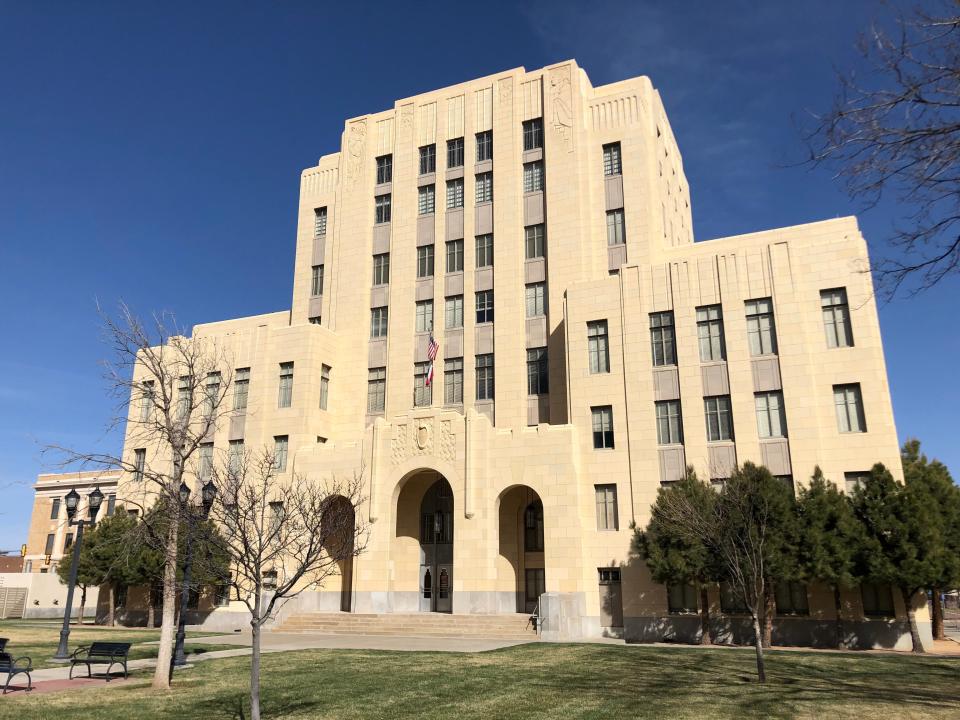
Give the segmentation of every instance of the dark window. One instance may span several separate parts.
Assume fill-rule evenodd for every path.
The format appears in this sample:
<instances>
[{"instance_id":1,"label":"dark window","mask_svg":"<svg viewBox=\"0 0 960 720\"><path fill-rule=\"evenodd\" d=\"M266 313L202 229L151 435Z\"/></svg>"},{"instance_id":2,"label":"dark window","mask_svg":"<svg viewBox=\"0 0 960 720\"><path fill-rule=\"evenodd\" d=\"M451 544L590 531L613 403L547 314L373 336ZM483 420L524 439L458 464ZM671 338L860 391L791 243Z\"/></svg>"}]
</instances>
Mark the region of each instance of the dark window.
<instances>
[{"instance_id":1,"label":"dark window","mask_svg":"<svg viewBox=\"0 0 960 720\"><path fill-rule=\"evenodd\" d=\"M650 313L650 326L653 362L654 366L676 365L676 358L674 336L674 320L672 311Z\"/></svg>"},{"instance_id":2,"label":"dark window","mask_svg":"<svg viewBox=\"0 0 960 720\"><path fill-rule=\"evenodd\" d=\"M433 173L436 171L436 148L435 144L430 144L419 148L419 174L422 175Z\"/></svg>"},{"instance_id":3,"label":"dark window","mask_svg":"<svg viewBox=\"0 0 960 720\"><path fill-rule=\"evenodd\" d=\"M493 354L482 354L476 356L476 400L494 400L494 359Z\"/></svg>"},{"instance_id":4,"label":"dark window","mask_svg":"<svg viewBox=\"0 0 960 720\"><path fill-rule=\"evenodd\" d=\"M527 365L528 395L534 395L546 394L549 392L547 347L540 347L538 348L532 348L527 350Z\"/></svg>"},{"instance_id":5,"label":"dark window","mask_svg":"<svg viewBox=\"0 0 960 720\"><path fill-rule=\"evenodd\" d=\"M698 610L698 604L696 588L690 584L672 584L667 586L668 596L668 609L671 614L695 614Z\"/></svg>"},{"instance_id":6,"label":"dark window","mask_svg":"<svg viewBox=\"0 0 960 720\"><path fill-rule=\"evenodd\" d=\"M323 295L324 279L324 265L318 265L312 266L311 295L315 297Z\"/></svg>"},{"instance_id":7,"label":"dark window","mask_svg":"<svg viewBox=\"0 0 960 720\"><path fill-rule=\"evenodd\" d=\"M391 222L391 193L375 196L375 223L379 224L384 223Z\"/></svg>"},{"instance_id":8,"label":"dark window","mask_svg":"<svg viewBox=\"0 0 960 720\"><path fill-rule=\"evenodd\" d=\"M388 154L376 158L376 180L377 184L380 184L392 182L392 155Z\"/></svg>"},{"instance_id":9,"label":"dark window","mask_svg":"<svg viewBox=\"0 0 960 720\"><path fill-rule=\"evenodd\" d=\"M621 151L620 142L603 145L603 168L605 176L618 175L622 174L621 155Z\"/></svg>"},{"instance_id":10,"label":"dark window","mask_svg":"<svg viewBox=\"0 0 960 720\"><path fill-rule=\"evenodd\" d=\"M807 587L804 583L780 581L776 584L775 593L776 611L777 615L809 615Z\"/></svg>"},{"instance_id":11,"label":"dark window","mask_svg":"<svg viewBox=\"0 0 960 720\"><path fill-rule=\"evenodd\" d=\"M476 267L479 268L493 266L494 262L493 247L493 234L476 235Z\"/></svg>"},{"instance_id":12,"label":"dark window","mask_svg":"<svg viewBox=\"0 0 960 720\"><path fill-rule=\"evenodd\" d=\"M845 288L835 288L821 291L821 302L824 326L828 347L833 348L854 346L850 321L848 302Z\"/></svg>"},{"instance_id":13,"label":"dark window","mask_svg":"<svg viewBox=\"0 0 960 720\"><path fill-rule=\"evenodd\" d=\"M696 313L700 358L701 362L711 362L725 360L725 343L724 338L722 309L720 304L700 307L696 309Z\"/></svg>"},{"instance_id":14,"label":"dark window","mask_svg":"<svg viewBox=\"0 0 960 720\"><path fill-rule=\"evenodd\" d=\"M526 259L540 258L545 256L545 227L542 223L537 225L529 226L525 228L525 255Z\"/></svg>"},{"instance_id":15,"label":"dark window","mask_svg":"<svg viewBox=\"0 0 960 720\"><path fill-rule=\"evenodd\" d=\"M476 293L476 322L479 323L493 322L494 318L493 290L480 291Z\"/></svg>"},{"instance_id":16,"label":"dark window","mask_svg":"<svg viewBox=\"0 0 960 720\"><path fill-rule=\"evenodd\" d=\"M524 151L542 148L543 144L543 123L542 118L530 119L522 123L523 133L523 147Z\"/></svg>"},{"instance_id":17,"label":"dark window","mask_svg":"<svg viewBox=\"0 0 960 720\"><path fill-rule=\"evenodd\" d=\"M373 285L383 285L389 283L389 253L381 253L373 256Z\"/></svg>"},{"instance_id":18,"label":"dark window","mask_svg":"<svg viewBox=\"0 0 960 720\"><path fill-rule=\"evenodd\" d=\"M614 432L611 406L591 407L593 440L593 445L595 449L614 449Z\"/></svg>"},{"instance_id":19,"label":"dark window","mask_svg":"<svg viewBox=\"0 0 960 720\"><path fill-rule=\"evenodd\" d=\"M543 506L541 501L538 499L530 503L526 508L524 514L524 548L525 552L542 552L544 549L544 521Z\"/></svg>"},{"instance_id":20,"label":"dark window","mask_svg":"<svg viewBox=\"0 0 960 720\"><path fill-rule=\"evenodd\" d=\"M61 502L61 499L55 498L52 502L50 517L50 519L55 520L59 518Z\"/></svg>"},{"instance_id":21,"label":"dark window","mask_svg":"<svg viewBox=\"0 0 960 720\"><path fill-rule=\"evenodd\" d=\"M604 373L609 373L609 360L607 322L604 320L587 322L588 338L589 370L591 374Z\"/></svg>"},{"instance_id":22,"label":"dark window","mask_svg":"<svg viewBox=\"0 0 960 720\"><path fill-rule=\"evenodd\" d=\"M459 272L463 271L464 252L464 243L463 239L459 239L450 241L446 243L446 273Z\"/></svg>"},{"instance_id":23,"label":"dark window","mask_svg":"<svg viewBox=\"0 0 960 720\"><path fill-rule=\"evenodd\" d=\"M864 583L860 585L864 616L870 617L895 617L892 593L890 586L873 583Z\"/></svg>"},{"instance_id":24,"label":"dark window","mask_svg":"<svg viewBox=\"0 0 960 720\"><path fill-rule=\"evenodd\" d=\"M460 167L464 165L464 137L447 140L447 167L450 168Z\"/></svg>"},{"instance_id":25,"label":"dark window","mask_svg":"<svg viewBox=\"0 0 960 720\"><path fill-rule=\"evenodd\" d=\"M476 141L477 147L476 162L482 162L492 160L492 130L476 133Z\"/></svg>"},{"instance_id":26,"label":"dark window","mask_svg":"<svg viewBox=\"0 0 960 720\"><path fill-rule=\"evenodd\" d=\"M725 614L747 614L748 610L746 605L739 592L736 592L728 582L720 582L721 612Z\"/></svg>"},{"instance_id":27,"label":"dark window","mask_svg":"<svg viewBox=\"0 0 960 720\"><path fill-rule=\"evenodd\" d=\"M707 437L707 441L729 441L733 439L733 429L730 396L725 396L704 397Z\"/></svg>"}]
</instances>

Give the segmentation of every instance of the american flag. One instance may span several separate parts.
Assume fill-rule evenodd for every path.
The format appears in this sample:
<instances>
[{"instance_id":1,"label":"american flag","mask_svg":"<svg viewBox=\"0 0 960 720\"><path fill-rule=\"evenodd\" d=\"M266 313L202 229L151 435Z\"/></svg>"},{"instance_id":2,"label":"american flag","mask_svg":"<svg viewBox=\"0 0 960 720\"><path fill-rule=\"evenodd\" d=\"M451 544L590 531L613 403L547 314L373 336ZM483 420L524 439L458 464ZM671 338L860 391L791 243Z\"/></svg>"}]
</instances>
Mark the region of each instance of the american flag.
<instances>
[{"instance_id":1,"label":"american flag","mask_svg":"<svg viewBox=\"0 0 960 720\"><path fill-rule=\"evenodd\" d=\"M425 382L425 386L429 387L432 383L434 375L434 362L439 349L439 345L431 333L430 335L427 353L430 363Z\"/></svg>"}]
</instances>

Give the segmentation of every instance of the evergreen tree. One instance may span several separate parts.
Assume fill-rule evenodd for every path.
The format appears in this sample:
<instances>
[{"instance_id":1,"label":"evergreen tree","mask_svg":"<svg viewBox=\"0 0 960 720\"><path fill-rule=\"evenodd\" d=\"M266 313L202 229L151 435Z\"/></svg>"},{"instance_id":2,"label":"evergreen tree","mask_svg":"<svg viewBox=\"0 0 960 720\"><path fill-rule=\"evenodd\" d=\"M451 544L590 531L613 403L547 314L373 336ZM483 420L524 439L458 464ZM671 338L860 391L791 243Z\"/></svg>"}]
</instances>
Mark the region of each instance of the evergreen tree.
<instances>
[{"instance_id":1,"label":"evergreen tree","mask_svg":"<svg viewBox=\"0 0 960 720\"><path fill-rule=\"evenodd\" d=\"M105 573L95 559L97 539L98 541L97 526L86 528L81 540L76 586L81 590L78 616L79 625L83 623L87 592L90 587L99 587L105 580ZM70 552L66 554L57 565L56 572L61 583L67 586L71 572L74 548L70 547Z\"/></svg>"}]
</instances>

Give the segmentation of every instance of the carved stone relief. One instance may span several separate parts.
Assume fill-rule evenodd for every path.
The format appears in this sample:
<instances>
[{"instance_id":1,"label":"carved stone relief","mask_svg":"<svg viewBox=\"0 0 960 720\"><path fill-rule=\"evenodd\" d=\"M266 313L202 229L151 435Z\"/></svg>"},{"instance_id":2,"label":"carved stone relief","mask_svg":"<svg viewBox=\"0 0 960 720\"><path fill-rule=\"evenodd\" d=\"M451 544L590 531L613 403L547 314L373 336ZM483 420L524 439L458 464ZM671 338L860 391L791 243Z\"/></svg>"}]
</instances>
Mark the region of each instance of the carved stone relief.
<instances>
[{"instance_id":1,"label":"carved stone relief","mask_svg":"<svg viewBox=\"0 0 960 720\"><path fill-rule=\"evenodd\" d=\"M347 147L347 163L346 174L347 178L351 184L355 183L358 178L362 173L364 155L366 143L366 120L361 120L350 125L348 130Z\"/></svg>"},{"instance_id":2,"label":"carved stone relief","mask_svg":"<svg viewBox=\"0 0 960 720\"><path fill-rule=\"evenodd\" d=\"M562 67L551 69L549 76L550 110L550 123L569 153L573 151L573 110L572 106L571 67L567 65Z\"/></svg>"}]
</instances>

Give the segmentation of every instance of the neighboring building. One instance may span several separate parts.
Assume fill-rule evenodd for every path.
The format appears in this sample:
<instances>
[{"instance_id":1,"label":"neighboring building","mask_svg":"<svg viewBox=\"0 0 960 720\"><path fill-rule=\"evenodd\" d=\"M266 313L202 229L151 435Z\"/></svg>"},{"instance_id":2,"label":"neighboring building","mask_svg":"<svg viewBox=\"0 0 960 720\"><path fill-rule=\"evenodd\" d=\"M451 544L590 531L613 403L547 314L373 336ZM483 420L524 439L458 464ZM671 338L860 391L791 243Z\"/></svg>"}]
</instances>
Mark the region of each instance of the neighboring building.
<instances>
[{"instance_id":1,"label":"neighboring building","mask_svg":"<svg viewBox=\"0 0 960 720\"><path fill-rule=\"evenodd\" d=\"M346 121L340 150L302 172L292 310L196 326L194 337L215 338L234 370L234 415L211 437L217 453L269 447L283 452L285 476L318 479L363 468L369 501L360 509L371 530L366 551L341 578L287 608L376 612L522 613L541 607L550 639L623 635L632 640L691 637L697 632L695 597L652 582L643 562L630 553L631 524L645 525L659 486L679 479L688 463L703 477L719 481L746 459L765 464L787 484L803 483L817 464L840 485L882 461L899 474L899 454L865 241L852 217L694 244L689 191L679 152L658 93L645 76L594 88L583 71L570 61L531 72L517 69L398 101L391 109ZM899 595L871 589L844 593L847 627L859 646L909 644ZM777 641L814 643L829 635L834 602L828 589L781 587ZM745 637L747 624L727 599L711 595L726 636ZM129 462L162 463L170 460L127 442ZM134 477L124 477L121 496L140 493ZM439 346L429 386L431 336ZM131 424L143 409L133 402Z\"/></svg>"}]
</instances>

